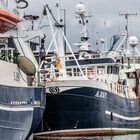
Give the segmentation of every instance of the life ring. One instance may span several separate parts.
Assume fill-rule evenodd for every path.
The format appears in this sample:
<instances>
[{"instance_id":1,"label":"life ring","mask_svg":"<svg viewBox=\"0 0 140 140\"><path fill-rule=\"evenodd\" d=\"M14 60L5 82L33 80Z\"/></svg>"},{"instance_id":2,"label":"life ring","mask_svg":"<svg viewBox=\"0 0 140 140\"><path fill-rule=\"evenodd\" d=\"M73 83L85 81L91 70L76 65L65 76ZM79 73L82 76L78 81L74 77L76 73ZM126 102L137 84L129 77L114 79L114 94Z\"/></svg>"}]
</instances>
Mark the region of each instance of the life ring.
<instances>
[{"instance_id":1,"label":"life ring","mask_svg":"<svg viewBox=\"0 0 140 140\"><path fill-rule=\"evenodd\" d=\"M87 72L87 78L91 80L93 80L95 76L95 73L93 68L89 68Z\"/></svg>"},{"instance_id":2,"label":"life ring","mask_svg":"<svg viewBox=\"0 0 140 140\"><path fill-rule=\"evenodd\" d=\"M60 91L59 87L50 87L49 90L51 94L58 94Z\"/></svg>"}]
</instances>

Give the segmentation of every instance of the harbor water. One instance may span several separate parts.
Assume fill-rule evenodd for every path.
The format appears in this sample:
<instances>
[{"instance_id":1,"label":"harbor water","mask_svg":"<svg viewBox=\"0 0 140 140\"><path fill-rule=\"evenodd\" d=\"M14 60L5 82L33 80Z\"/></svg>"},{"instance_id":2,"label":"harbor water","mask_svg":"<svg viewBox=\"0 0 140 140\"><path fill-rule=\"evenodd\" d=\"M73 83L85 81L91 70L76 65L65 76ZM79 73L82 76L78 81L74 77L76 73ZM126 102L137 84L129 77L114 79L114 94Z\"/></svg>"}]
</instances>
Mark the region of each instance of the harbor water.
<instances>
[{"instance_id":1,"label":"harbor water","mask_svg":"<svg viewBox=\"0 0 140 140\"><path fill-rule=\"evenodd\" d=\"M96 137L86 137L72 138L36 138L33 140L140 140L140 135L122 135L120 136L106 136L98 137L100 136Z\"/></svg>"}]
</instances>

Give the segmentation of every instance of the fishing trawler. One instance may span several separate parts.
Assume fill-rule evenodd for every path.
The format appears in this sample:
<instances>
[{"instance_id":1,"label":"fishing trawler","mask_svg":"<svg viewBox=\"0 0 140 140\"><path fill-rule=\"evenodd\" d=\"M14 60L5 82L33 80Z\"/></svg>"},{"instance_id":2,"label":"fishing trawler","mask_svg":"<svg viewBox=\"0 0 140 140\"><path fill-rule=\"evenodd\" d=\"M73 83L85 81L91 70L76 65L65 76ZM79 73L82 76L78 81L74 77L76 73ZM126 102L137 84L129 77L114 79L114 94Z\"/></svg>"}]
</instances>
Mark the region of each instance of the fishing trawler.
<instances>
[{"instance_id":1,"label":"fishing trawler","mask_svg":"<svg viewBox=\"0 0 140 140\"><path fill-rule=\"evenodd\" d=\"M29 138L36 128L41 120L42 119L45 106L45 91L43 87L39 86L39 82L36 79L36 73L38 66L38 64L30 48L25 41L26 36L24 36L23 31L21 27L23 27L22 22L22 17L19 11L25 10L23 8L27 7L28 3L24 0L15 1L18 7L14 9L18 14L16 15L10 12L6 6L4 1L1 1L0 6L1 7L0 12L0 76L0 133L0 140L24 140ZM21 8L21 3L25 5Z\"/></svg>"},{"instance_id":2,"label":"fishing trawler","mask_svg":"<svg viewBox=\"0 0 140 140\"><path fill-rule=\"evenodd\" d=\"M77 136L106 135L114 133L127 133L138 132L140 131L139 100L139 86L140 66L139 62L140 58L137 48L138 41L136 37L128 35L128 22L126 25L126 32L119 45L115 48L115 45L107 51L96 53L92 53L89 49L90 43L89 45L86 25L87 23L88 13L84 4L80 2L76 7L76 13L83 27L81 34L81 40L78 45L80 48L79 55L75 56L66 37L65 36L63 30L63 26L60 14L60 4L58 0L57 4L58 18L54 20L55 22L53 27L51 19L54 19L48 5L45 5L45 9L47 14L53 36L53 38L46 53L50 52L54 52L52 58L51 56L47 57L42 62L40 66L40 70L42 73L42 80L46 87L47 96L46 101L47 102L43 121L44 131L36 134L36 136L50 136L54 137ZM64 50L64 41L66 42L67 46L71 53L71 55L65 55ZM127 21L129 14L125 14ZM54 51L51 50L52 47Z\"/></svg>"}]
</instances>

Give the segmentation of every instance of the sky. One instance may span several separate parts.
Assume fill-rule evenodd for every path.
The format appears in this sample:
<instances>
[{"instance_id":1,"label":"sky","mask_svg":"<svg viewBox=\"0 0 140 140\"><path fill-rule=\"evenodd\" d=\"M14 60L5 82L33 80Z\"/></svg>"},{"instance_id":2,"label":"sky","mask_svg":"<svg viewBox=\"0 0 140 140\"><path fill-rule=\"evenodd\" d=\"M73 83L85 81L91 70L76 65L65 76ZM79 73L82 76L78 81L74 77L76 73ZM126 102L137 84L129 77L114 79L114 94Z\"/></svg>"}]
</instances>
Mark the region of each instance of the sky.
<instances>
[{"instance_id":1,"label":"sky","mask_svg":"<svg viewBox=\"0 0 140 140\"><path fill-rule=\"evenodd\" d=\"M140 26L139 28L140 22L140 7L139 9L140 4L140 0L60 0L62 9L66 9L66 23L67 37L71 45L73 45L73 43L78 43L80 39L80 35L81 27L78 22L78 20L74 17L76 17L75 12L75 8L78 3L81 2L86 3L84 2L88 1L88 11L91 12L92 17L89 20L88 27L88 31L90 39L90 41L94 48L97 38L101 37L103 38L107 38L107 43L109 47L110 43L110 38L115 34L119 34L123 32L124 32L125 19L123 16L119 16L119 13L123 14L126 13L134 14L137 13L137 16L130 16L129 19L129 29L130 35L138 36L137 37L140 44ZM41 16L43 8L43 5L47 3L53 11L55 15L55 4L58 0L27 0L29 4L28 8L26 8L26 14L33 14ZM48 27L44 30L48 38L47 43L49 43L50 37L50 33ZM43 24L48 24L46 19L45 18ZM8 0L11 1L15 1L13 0Z\"/></svg>"}]
</instances>

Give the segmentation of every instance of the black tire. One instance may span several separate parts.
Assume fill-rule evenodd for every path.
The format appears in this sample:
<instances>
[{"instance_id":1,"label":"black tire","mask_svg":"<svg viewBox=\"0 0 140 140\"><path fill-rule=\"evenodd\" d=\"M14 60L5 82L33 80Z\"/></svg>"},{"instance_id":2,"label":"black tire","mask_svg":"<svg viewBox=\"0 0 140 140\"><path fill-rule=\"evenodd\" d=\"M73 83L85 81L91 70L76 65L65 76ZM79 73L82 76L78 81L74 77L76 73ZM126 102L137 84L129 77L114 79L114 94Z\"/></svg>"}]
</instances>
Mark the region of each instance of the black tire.
<instances>
[{"instance_id":1,"label":"black tire","mask_svg":"<svg viewBox=\"0 0 140 140\"><path fill-rule=\"evenodd\" d=\"M28 2L25 0L18 0L16 1L19 5L19 3L23 2L25 5L21 7L20 8L20 9L24 9L24 8L28 7Z\"/></svg>"}]
</instances>

